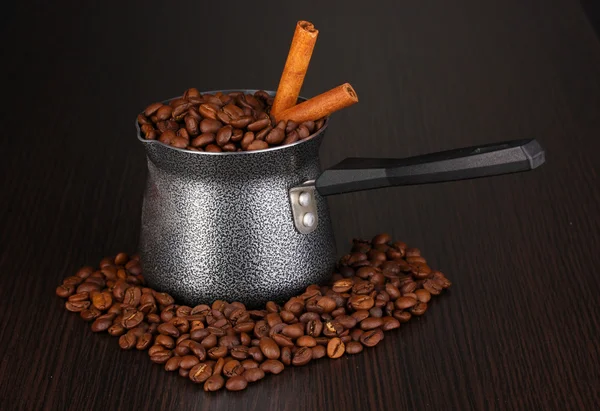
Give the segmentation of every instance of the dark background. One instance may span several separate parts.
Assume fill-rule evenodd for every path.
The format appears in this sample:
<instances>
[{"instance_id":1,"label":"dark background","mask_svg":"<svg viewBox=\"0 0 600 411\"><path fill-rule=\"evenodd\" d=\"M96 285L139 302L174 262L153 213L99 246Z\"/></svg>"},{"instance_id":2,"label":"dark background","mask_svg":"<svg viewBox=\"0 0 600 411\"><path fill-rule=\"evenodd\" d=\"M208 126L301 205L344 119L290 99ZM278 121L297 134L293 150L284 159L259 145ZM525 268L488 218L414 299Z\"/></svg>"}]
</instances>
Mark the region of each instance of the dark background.
<instances>
[{"instance_id":1,"label":"dark background","mask_svg":"<svg viewBox=\"0 0 600 411\"><path fill-rule=\"evenodd\" d=\"M560 0L462 0L388 1L364 2L166 2L21 2L3 9L0 74L2 88L0 182L0 409L274 409L567 410L600 408L600 300L598 296L600 259L600 160L600 44L591 22L598 22L597 3ZM116 338L93 334L77 315L66 313L53 289L81 265L97 263L102 256L136 249L146 164L143 149L134 136L133 117L150 102L176 96L192 85L201 90L225 88L276 88L297 19L313 21L321 33L301 95L312 96L347 81L357 89L361 103L334 116L320 155L324 168L350 156L397 157L517 138L537 138L547 151L547 164L534 172L472 181L386 189L329 198L339 252L344 253L353 237L370 237L383 230L421 250L431 266L443 270L454 284L450 292L433 303L428 314L389 334L379 346L355 357L320 361L270 377L241 393L204 394L200 388L150 363L146 353L119 351Z\"/></svg>"}]
</instances>

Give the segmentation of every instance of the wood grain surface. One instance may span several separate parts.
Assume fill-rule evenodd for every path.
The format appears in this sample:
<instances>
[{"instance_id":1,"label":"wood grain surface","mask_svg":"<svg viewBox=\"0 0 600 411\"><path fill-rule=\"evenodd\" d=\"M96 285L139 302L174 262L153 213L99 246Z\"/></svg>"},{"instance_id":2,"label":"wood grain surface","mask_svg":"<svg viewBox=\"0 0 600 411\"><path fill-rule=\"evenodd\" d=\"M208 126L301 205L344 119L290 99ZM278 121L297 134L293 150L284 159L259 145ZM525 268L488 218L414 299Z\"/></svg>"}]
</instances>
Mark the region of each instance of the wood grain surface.
<instances>
[{"instance_id":1,"label":"wood grain surface","mask_svg":"<svg viewBox=\"0 0 600 411\"><path fill-rule=\"evenodd\" d=\"M600 159L600 44L579 3L565 0L349 1L307 1L299 2L85 2L20 2L3 16L0 79L2 85L0 183L0 410L101 410L208 409L251 410L591 410L600 408ZM534 137L546 148L547 164L533 172L471 181L386 189L329 198L339 252L346 250L352 237L368 237L383 230L421 250L432 266L441 269L455 283L449 293L436 300L427 314L388 334L380 345L352 358L323 360L267 378L239 393L204 394L201 388L152 364L143 352L121 352L114 337L93 334L78 316L66 312L53 289L83 264L96 264L103 256L136 249L147 160L134 134L134 116L150 102L176 96L192 85L201 90L225 88L276 88L297 19L312 20L321 32L301 95L312 96L348 81L356 88L361 103L334 115L321 155L324 168L350 156L401 157L483 143Z\"/></svg>"}]
</instances>

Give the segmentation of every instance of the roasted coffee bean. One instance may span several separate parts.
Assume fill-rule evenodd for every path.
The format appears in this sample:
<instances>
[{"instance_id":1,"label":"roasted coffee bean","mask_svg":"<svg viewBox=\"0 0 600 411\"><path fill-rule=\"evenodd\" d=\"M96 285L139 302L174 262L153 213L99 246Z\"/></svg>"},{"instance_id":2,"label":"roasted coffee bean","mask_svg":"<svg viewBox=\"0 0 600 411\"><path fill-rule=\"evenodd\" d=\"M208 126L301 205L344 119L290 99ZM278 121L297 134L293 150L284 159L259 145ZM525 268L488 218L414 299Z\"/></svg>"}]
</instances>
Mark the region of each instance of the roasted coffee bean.
<instances>
[{"instance_id":1,"label":"roasted coffee bean","mask_svg":"<svg viewBox=\"0 0 600 411\"><path fill-rule=\"evenodd\" d=\"M93 321L97 318L102 314L101 311L94 307L90 307L90 308L84 310L80 312L80 317L85 321L90 322L88 321Z\"/></svg>"},{"instance_id":2,"label":"roasted coffee bean","mask_svg":"<svg viewBox=\"0 0 600 411\"><path fill-rule=\"evenodd\" d=\"M216 359L223 358L228 355L228 351L227 347L220 346L216 346L209 349L208 348L207 354L209 358Z\"/></svg>"},{"instance_id":3,"label":"roasted coffee bean","mask_svg":"<svg viewBox=\"0 0 600 411\"><path fill-rule=\"evenodd\" d=\"M104 315L99 317L93 322L91 326L91 330L94 332L102 332L108 330L108 328L112 326L113 320L113 316L109 315L104 317Z\"/></svg>"},{"instance_id":4,"label":"roasted coffee bean","mask_svg":"<svg viewBox=\"0 0 600 411\"><path fill-rule=\"evenodd\" d=\"M68 293L67 296L72 294L74 292L78 293L85 292L99 291L102 288L98 284L91 282L86 281L81 284L74 290L70 287L72 291L69 295ZM58 290L57 288L57 292L58 294Z\"/></svg>"},{"instance_id":5,"label":"roasted coffee bean","mask_svg":"<svg viewBox=\"0 0 600 411\"><path fill-rule=\"evenodd\" d=\"M225 384L225 380L222 376L217 374L218 375L213 375L208 378L204 384L203 389L207 392L211 392L220 390ZM191 370L190 373L191 375Z\"/></svg>"},{"instance_id":6,"label":"roasted coffee bean","mask_svg":"<svg viewBox=\"0 0 600 411\"><path fill-rule=\"evenodd\" d=\"M123 314L123 318L121 324L124 328L129 329L136 327L143 321L144 317L143 313L134 309L129 309Z\"/></svg>"},{"instance_id":7,"label":"roasted coffee bean","mask_svg":"<svg viewBox=\"0 0 600 411\"><path fill-rule=\"evenodd\" d=\"M256 140L265 140L266 136L271 132L272 128L273 130L272 126L267 126L267 127L260 131L256 132L255 137Z\"/></svg>"},{"instance_id":8,"label":"roasted coffee bean","mask_svg":"<svg viewBox=\"0 0 600 411\"><path fill-rule=\"evenodd\" d=\"M352 330L350 333L351 340L355 341L359 341L360 339L360 338L364 332L364 331L359 328L354 328L356 329L352 329Z\"/></svg>"},{"instance_id":9,"label":"roasted coffee bean","mask_svg":"<svg viewBox=\"0 0 600 411\"><path fill-rule=\"evenodd\" d=\"M373 307L375 302L373 298L367 295L354 295L349 299L349 303L351 307L355 310L368 310Z\"/></svg>"},{"instance_id":10,"label":"roasted coffee bean","mask_svg":"<svg viewBox=\"0 0 600 411\"><path fill-rule=\"evenodd\" d=\"M360 281L354 285L352 289L352 293L356 295L366 295L370 294L373 290L374 288L374 284L370 282L364 281Z\"/></svg>"},{"instance_id":11,"label":"roasted coffee bean","mask_svg":"<svg viewBox=\"0 0 600 411\"><path fill-rule=\"evenodd\" d=\"M220 121L211 119L209 118L205 118L200 122L199 127L201 132L204 133L217 133L218 131L223 125Z\"/></svg>"},{"instance_id":12,"label":"roasted coffee bean","mask_svg":"<svg viewBox=\"0 0 600 411\"><path fill-rule=\"evenodd\" d=\"M249 131L244 134L244 135L241 141L240 145L243 150L247 150L250 145L254 140L255 136L254 132L250 131Z\"/></svg>"},{"instance_id":13,"label":"roasted coffee bean","mask_svg":"<svg viewBox=\"0 0 600 411\"><path fill-rule=\"evenodd\" d=\"M282 143L282 145L288 145L296 142L299 141L299 136L296 130L292 130L292 131L288 133Z\"/></svg>"},{"instance_id":14,"label":"roasted coffee bean","mask_svg":"<svg viewBox=\"0 0 600 411\"><path fill-rule=\"evenodd\" d=\"M307 127L306 126L302 124L296 130L300 139L304 139L310 136L311 134Z\"/></svg>"},{"instance_id":15,"label":"roasted coffee bean","mask_svg":"<svg viewBox=\"0 0 600 411\"><path fill-rule=\"evenodd\" d=\"M75 287L73 286L69 286L61 285L56 288L56 295L62 298L66 298L73 294L75 291Z\"/></svg>"},{"instance_id":16,"label":"roasted coffee bean","mask_svg":"<svg viewBox=\"0 0 600 411\"><path fill-rule=\"evenodd\" d=\"M241 362L242 365L246 370L251 369L257 368L259 367L259 363L252 359L247 359L242 361Z\"/></svg>"},{"instance_id":17,"label":"roasted coffee bean","mask_svg":"<svg viewBox=\"0 0 600 411\"><path fill-rule=\"evenodd\" d=\"M89 308L90 304L90 301L82 301L72 302L66 301L65 306L68 311L75 312L80 312Z\"/></svg>"},{"instance_id":18,"label":"roasted coffee bean","mask_svg":"<svg viewBox=\"0 0 600 411\"><path fill-rule=\"evenodd\" d=\"M351 329L355 327L357 323L357 321L355 317L344 315L343 315L336 317L335 320L336 321L343 326L344 329Z\"/></svg>"},{"instance_id":19,"label":"roasted coffee bean","mask_svg":"<svg viewBox=\"0 0 600 411\"><path fill-rule=\"evenodd\" d=\"M183 341L191 339L190 338L190 334L183 334L178 337L175 342L176 345L180 345Z\"/></svg>"},{"instance_id":20,"label":"roasted coffee bean","mask_svg":"<svg viewBox=\"0 0 600 411\"><path fill-rule=\"evenodd\" d=\"M360 322L360 327L361 329L366 331L380 327L384 324L382 318L373 317L369 317Z\"/></svg>"},{"instance_id":21,"label":"roasted coffee bean","mask_svg":"<svg viewBox=\"0 0 600 411\"><path fill-rule=\"evenodd\" d=\"M304 346L309 347L313 347L317 345L316 341L314 337L308 335L304 335L297 339L296 344L297 346L302 347Z\"/></svg>"},{"instance_id":22,"label":"roasted coffee bean","mask_svg":"<svg viewBox=\"0 0 600 411\"><path fill-rule=\"evenodd\" d=\"M248 349L248 352L249 354L253 359L254 360L258 362L262 362L264 360L264 356L262 352L258 346L253 346Z\"/></svg>"},{"instance_id":23,"label":"roasted coffee bean","mask_svg":"<svg viewBox=\"0 0 600 411\"><path fill-rule=\"evenodd\" d=\"M292 360L292 364L295 366L302 366L308 364L312 359L312 349L309 347L300 347L295 353L293 356Z\"/></svg>"},{"instance_id":24,"label":"roasted coffee bean","mask_svg":"<svg viewBox=\"0 0 600 411\"><path fill-rule=\"evenodd\" d=\"M383 234L379 234L374 237L373 237L372 241L371 241L373 245L382 244L386 244L390 242L392 240L391 239L390 235L386 233L381 233Z\"/></svg>"},{"instance_id":25,"label":"roasted coffee bean","mask_svg":"<svg viewBox=\"0 0 600 411\"><path fill-rule=\"evenodd\" d=\"M220 326L211 326L207 327L207 330L217 337L221 337L225 335L226 335L226 331L222 328L221 328L223 320L216 320L218 321L213 324L215 324L219 323Z\"/></svg>"},{"instance_id":26,"label":"roasted coffee bean","mask_svg":"<svg viewBox=\"0 0 600 411\"><path fill-rule=\"evenodd\" d=\"M194 341L190 341L190 343L186 344L194 355L198 357L200 361L204 361L205 360L207 355L206 348L199 343L198 343Z\"/></svg>"},{"instance_id":27,"label":"roasted coffee bean","mask_svg":"<svg viewBox=\"0 0 600 411\"><path fill-rule=\"evenodd\" d=\"M358 322L362 321L363 320L368 317L369 317L369 311L367 310L358 310L351 314L351 318L352 317Z\"/></svg>"},{"instance_id":28,"label":"roasted coffee bean","mask_svg":"<svg viewBox=\"0 0 600 411\"><path fill-rule=\"evenodd\" d=\"M170 322L168 323L164 323L159 325L157 331L161 334L170 336L174 338L178 338L180 336L180 332L175 325L174 325Z\"/></svg>"},{"instance_id":29,"label":"roasted coffee bean","mask_svg":"<svg viewBox=\"0 0 600 411\"><path fill-rule=\"evenodd\" d=\"M379 307L372 307L369 311L370 316L372 317L381 318L383 315L383 310Z\"/></svg>"},{"instance_id":30,"label":"roasted coffee bean","mask_svg":"<svg viewBox=\"0 0 600 411\"><path fill-rule=\"evenodd\" d=\"M288 346L286 346L281 349L280 361L287 366L291 365L293 353L292 355L292 349Z\"/></svg>"},{"instance_id":31,"label":"roasted coffee bean","mask_svg":"<svg viewBox=\"0 0 600 411\"><path fill-rule=\"evenodd\" d=\"M63 281L63 285L68 286L76 286L83 282L83 280L81 277L77 276L72 276L65 278Z\"/></svg>"},{"instance_id":32,"label":"roasted coffee bean","mask_svg":"<svg viewBox=\"0 0 600 411\"><path fill-rule=\"evenodd\" d=\"M394 304L396 308L400 310L403 310L408 309L416 305L417 304L417 300L411 297L403 297L405 296L397 298Z\"/></svg>"},{"instance_id":33,"label":"roasted coffee bean","mask_svg":"<svg viewBox=\"0 0 600 411\"><path fill-rule=\"evenodd\" d=\"M245 369L240 363L238 360L233 359L233 360L226 361L224 366L223 369L223 373L226 377L230 378L241 375L244 373Z\"/></svg>"},{"instance_id":34,"label":"roasted coffee bean","mask_svg":"<svg viewBox=\"0 0 600 411\"><path fill-rule=\"evenodd\" d=\"M216 143L220 146L222 147L229 143L230 140L233 132L233 130L232 126L228 125L223 127L219 129L216 135Z\"/></svg>"},{"instance_id":35,"label":"roasted coffee bean","mask_svg":"<svg viewBox=\"0 0 600 411\"><path fill-rule=\"evenodd\" d=\"M218 341L216 336L215 335L211 333L200 342L200 343L205 349L209 349L214 347L216 346Z\"/></svg>"},{"instance_id":36,"label":"roasted coffee bean","mask_svg":"<svg viewBox=\"0 0 600 411\"><path fill-rule=\"evenodd\" d=\"M280 347L276 344L274 340L268 337L264 337L260 339L260 348L265 357L275 360L275 359L279 358L280 354Z\"/></svg>"},{"instance_id":37,"label":"roasted coffee bean","mask_svg":"<svg viewBox=\"0 0 600 411\"><path fill-rule=\"evenodd\" d=\"M443 286L434 279L428 279L423 282L423 289L427 291L432 295L438 295L442 292L443 288Z\"/></svg>"},{"instance_id":38,"label":"roasted coffee bean","mask_svg":"<svg viewBox=\"0 0 600 411\"><path fill-rule=\"evenodd\" d=\"M343 279L335 282L332 287L333 291L337 292L338 293L344 293L350 291L354 285L354 281L351 279Z\"/></svg>"},{"instance_id":39,"label":"roasted coffee bean","mask_svg":"<svg viewBox=\"0 0 600 411\"><path fill-rule=\"evenodd\" d=\"M205 147L204 151L209 152L221 152L223 151L222 148L215 144L210 144Z\"/></svg>"},{"instance_id":40,"label":"roasted coffee bean","mask_svg":"<svg viewBox=\"0 0 600 411\"><path fill-rule=\"evenodd\" d=\"M341 339L336 337L337 338L332 338L329 342L327 346L327 354L329 358L338 358L342 356L344 354L345 350L345 345L342 341Z\"/></svg>"},{"instance_id":41,"label":"roasted coffee bean","mask_svg":"<svg viewBox=\"0 0 600 411\"><path fill-rule=\"evenodd\" d=\"M141 350L146 350L150 345L152 341L152 334L150 333L144 333L139 337L138 337L136 345L136 349Z\"/></svg>"},{"instance_id":42,"label":"roasted coffee bean","mask_svg":"<svg viewBox=\"0 0 600 411\"><path fill-rule=\"evenodd\" d=\"M211 377L213 371L213 367L209 364L205 363L198 363L190 369L189 374L189 379L195 383L202 383Z\"/></svg>"},{"instance_id":43,"label":"roasted coffee bean","mask_svg":"<svg viewBox=\"0 0 600 411\"><path fill-rule=\"evenodd\" d=\"M136 346L137 338L130 330L119 338L119 345L121 349L127 350L131 349Z\"/></svg>"},{"instance_id":44,"label":"roasted coffee bean","mask_svg":"<svg viewBox=\"0 0 600 411\"><path fill-rule=\"evenodd\" d=\"M418 302L409 310L412 315L414 315L419 316L424 314L427 309L427 304L422 302Z\"/></svg>"},{"instance_id":45,"label":"roasted coffee bean","mask_svg":"<svg viewBox=\"0 0 600 411\"><path fill-rule=\"evenodd\" d=\"M230 351L230 355L234 358L241 361L242 360L247 359L249 355L249 348L246 346L234 346L229 349Z\"/></svg>"},{"instance_id":46,"label":"roasted coffee bean","mask_svg":"<svg viewBox=\"0 0 600 411\"><path fill-rule=\"evenodd\" d=\"M261 369L266 373L277 374L281 373L284 369L284 364L281 362L277 360L271 359L265 361L260 365L260 369Z\"/></svg>"},{"instance_id":47,"label":"roasted coffee bean","mask_svg":"<svg viewBox=\"0 0 600 411\"><path fill-rule=\"evenodd\" d=\"M165 367L164 367L166 371L175 371L179 369L181 360L181 357L172 357L165 363Z\"/></svg>"},{"instance_id":48,"label":"roasted coffee bean","mask_svg":"<svg viewBox=\"0 0 600 411\"><path fill-rule=\"evenodd\" d=\"M396 310L393 313L393 317L397 319L400 323L404 323L409 321L412 316L410 312L406 311Z\"/></svg>"},{"instance_id":49,"label":"roasted coffee bean","mask_svg":"<svg viewBox=\"0 0 600 411\"><path fill-rule=\"evenodd\" d=\"M281 143L284 139L285 137L285 132L281 128L275 127L277 128L274 128L266 135L265 140L268 144L273 145L277 145Z\"/></svg>"},{"instance_id":50,"label":"roasted coffee bean","mask_svg":"<svg viewBox=\"0 0 600 411\"><path fill-rule=\"evenodd\" d=\"M141 289L138 287L130 287L125 290L125 291L123 299L123 303L126 304L131 307L136 307L139 305L141 297Z\"/></svg>"},{"instance_id":51,"label":"roasted coffee bean","mask_svg":"<svg viewBox=\"0 0 600 411\"><path fill-rule=\"evenodd\" d=\"M296 324L289 325L284 327L282 331L282 334L293 339L295 339L300 337L305 334L304 333L304 324L300 323L296 323Z\"/></svg>"},{"instance_id":52,"label":"roasted coffee bean","mask_svg":"<svg viewBox=\"0 0 600 411\"><path fill-rule=\"evenodd\" d=\"M149 117L153 115L157 112L157 110L163 106L163 104L158 102L156 103L150 104L144 111L144 115L147 117Z\"/></svg>"},{"instance_id":53,"label":"roasted coffee bean","mask_svg":"<svg viewBox=\"0 0 600 411\"><path fill-rule=\"evenodd\" d=\"M260 140L254 140L253 142L248 145L247 150L249 151L253 151L267 149L268 147L268 143L265 142Z\"/></svg>"},{"instance_id":54,"label":"roasted coffee bean","mask_svg":"<svg viewBox=\"0 0 600 411\"><path fill-rule=\"evenodd\" d=\"M243 377L246 381L250 383L258 381L264 378L265 376L265 372L261 369L257 367L257 368L246 369L246 370L243 375Z\"/></svg>"},{"instance_id":55,"label":"roasted coffee bean","mask_svg":"<svg viewBox=\"0 0 600 411\"><path fill-rule=\"evenodd\" d=\"M199 134L199 125L198 120L195 116L187 115L184 120L185 122L185 129L190 136L195 136Z\"/></svg>"},{"instance_id":56,"label":"roasted coffee bean","mask_svg":"<svg viewBox=\"0 0 600 411\"><path fill-rule=\"evenodd\" d=\"M214 133L203 133L196 137L191 141L191 145L194 147L204 147L215 142L215 138L216 138Z\"/></svg>"},{"instance_id":57,"label":"roasted coffee bean","mask_svg":"<svg viewBox=\"0 0 600 411\"><path fill-rule=\"evenodd\" d=\"M295 318L294 314L289 311L285 310L284 310L280 312L280 316L281 318L284 322L289 324L295 321L296 321L296 316Z\"/></svg>"},{"instance_id":58,"label":"roasted coffee bean","mask_svg":"<svg viewBox=\"0 0 600 411\"><path fill-rule=\"evenodd\" d=\"M283 322L278 312L270 312L265 318L265 319L271 328L278 324L282 323Z\"/></svg>"},{"instance_id":59,"label":"roasted coffee bean","mask_svg":"<svg viewBox=\"0 0 600 411\"><path fill-rule=\"evenodd\" d=\"M171 116L173 110L171 106L166 105L162 105L156 112L156 116L159 121L163 121L168 120Z\"/></svg>"},{"instance_id":60,"label":"roasted coffee bean","mask_svg":"<svg viewBox=\"0 0 600 411\"><path fill-rule=\"evenodd\" d=\"M92 302L93 306L97 309L103 311L108 309L112 304L112 295L108 292L105 291L97 294L93 297Z\"/></svg>"},{"instance_id":61,"label":"roasted coffee bean","mask_svg":"<svg viewBox=\"0 0 600 411\"><path fill-rule=\"evenodd\" d=\"M123 335L126 331L126 329L122 326L120 322L118 323L113 323L113 325L108 328L108 333L113 336L119 336Z\"/></svg>"},{"instance_id":62,"label":"roasted coffee bean","mask_svg":"<svg viewBox=\"0 0 600 411\"><path fill-rule=\"evenodd\" d=\"M170 144L172 147L181 148L186 148L188 144L188 140L185 138L177 136L173 140L172 139Z\"/></svg>"},{"instance_id":63,"label":"roasted coffee bean","mask_svg":"<svg viewBox=\"0 0 600 411\"><path fill-rule=\"evenodd\" d=\"M170 336L166 335L158 335L155 340L155 344L159 344L168 349L173 349L175 346L175 341Z\"/></svg>"},{"instance_id":64,"label":"roasted coffee bean","mask_svg":"<svg viewBox=\"0 0 600 411\"><path fill-rule=\"evenodd\" d=\"M334 310L337 306L336 301L331 298L326 296L322 296L317 302L317 305L322 308L324 314L325 313L329 313Z\"/></svg>"},{"instance_id":65,"label":"roasted coffee bean","mask_svg":"<svg viewBox=\"0 0 600 411\"><path fill-rule=\"evenodd\" d=\"M400 326L400 322L395 318L391 316L387 316L382 318L383 322L382 329L383 331L387 331L401 327Z\"/></svg>"},{"instance_id":66,"label":"roasted coffee bean","mask_svg":"<svg viewBox=\"0 0 600 411\"><path fill-rule=\"evenodd\" d=\"M85 291L84 291L74 294L73 294L68 297L68 301L71 302L79 302L89 300L89 293Z\"/></svg>"},{"instance_id":67,"label":"roasted coffee bean","mask_svg":"<svg viewBox=\"0 0 600 411\"><path fill-rule=\"evenodd\" d=\"M230 391L239 391L243 390L247 387L248 383L248 382L245 377L241 376L242 375L237 375L228 379L226 383L226 389Z\"/></svg>"},{"instance_id":68,"label":"roasted coffee bean","mask_svg":"<svg viewBox=\"0 0 600 411\"><path fill-rule=\"evenodd\" d=\"M431 297L431 293L425 289L419 289L415 291L418 301L425 303L427 303L430 301Z\"/></svg>"},{"instance_id":69,"label":"roasted coffee bean","mask_svg":"<svg viewBox=\"0 0 600 411\"><path fill-rule=\"evenodd\" d=\"M281 334L273 334L271 338L275 341L278 346L283 347L293 347L294 343L291 338Z\"/></svg>"},{"instance_id":70,"label":"roasted coffee bean","mask_svg":"<svg viewBox=\"0 0 600 411\"><path fill-rule=\"evenodd\" d=\"M158 345L154 345L150 347L148 351L148 355L151 356L157 353L162 351L166 351L166 349L162 346Z\"/></svg>"},{"instance_id":71,"label":"roasted coffee bean","mask_svg":"<svg viewBox=\"0 0 600 411\"><path fill-rule=\"evenodd\" d=\"M411 293L415 291L417 287L417 283L413 281L407 281L409 282L405 282L400 288L400 290L403 294L410 293Z\"/></svg>"},{"instance_id":72,"label":"roasted coffee bean","mask_svg":"<svg viewBox=\"0 0 600 411\"><path fill-rule=\"evenodd\" d=\"M264 129L268 126L270 125L270 121L267 117L266 119L261 119L254 122L253 122L247 126L248 131L256 132L260 131Z\"/></svg>"},{"instance_id":73,"label":"roasted coffee bean","mask_svg":"<svg viewBox=\"0 0 600 411\"><path fill-rule=\"evenodd\" d=\"M206 104L202 104L198 107L198 111L200 115L204 118L215 120L217 119L217 115L219 108L218 106L210 103L204 103Z\"/></svg>"},{"instance_id":74,"label":"roasted coffee bean","mask_svg":"<svg viewBox=\"0 0 600 411\"><path fill-rule=\"evenodd\" d=\"M219 111L217 114L217 119L226 125L229 125L233 119L234 118L227 113L222 111Z\"/></svg>"},{"instance_id":75,"label":"roasted coffee bean","mask_svg":"<svg viewBox=\"0 0 600 411\"><path fill-rule=\"evenodd\" d=\"M156 353L150 356L150 360L153 362L157 364L164 364L173 356L171 351L168 351L164 350L162 351L156 352Z\"/></svg>"},{"instance_id":76,"label":"roasted coffee bean","mask_svg":"<svg viewBox=\"0 0 600 411\"><path fill-rule=\"evenodd\" d=\"M346 345L345 352L348 354L357 354L363 351L363 345L359 342L355 341L351 341Z\"/></svg>"},{"instance_id":77,"label":"roasted coffee bean","mask_svg":"<svg viewBox=\"0 0 600 411\"><path fill-rule=\"evenodd\" d=\"M239 346L240 344L240 340L238 336L234 335L228 336L230 335L225 335L220 338L218 342L219 346L223 346L229 349L233 348L235 346Z\"/></svg>"},{"instance_id":78,"label":"roasted coffee bean","mask_svg":"<svg viewBox=\"0 0 600 411\"><path fill-rule=\"evenodd\" d=\"M212 362L213 366L213 371L212 375L221 375L222 373L223 367L225 364L225 358L220 358L217 360Z\"/></svg>"},{"instance_id":79,"label":"roasted coffee bean","mask_svg":"<svg viewBox=\"0 0 600 411\"><path fill-rule=\"evenodd\" d=\"M383 332L379 329L375 329L373 330L367 331L362 334L360 338L360 342L365 346L370 347L372 347L376 345L382 340L383 336Z\"/></svg>"}]
</instances>

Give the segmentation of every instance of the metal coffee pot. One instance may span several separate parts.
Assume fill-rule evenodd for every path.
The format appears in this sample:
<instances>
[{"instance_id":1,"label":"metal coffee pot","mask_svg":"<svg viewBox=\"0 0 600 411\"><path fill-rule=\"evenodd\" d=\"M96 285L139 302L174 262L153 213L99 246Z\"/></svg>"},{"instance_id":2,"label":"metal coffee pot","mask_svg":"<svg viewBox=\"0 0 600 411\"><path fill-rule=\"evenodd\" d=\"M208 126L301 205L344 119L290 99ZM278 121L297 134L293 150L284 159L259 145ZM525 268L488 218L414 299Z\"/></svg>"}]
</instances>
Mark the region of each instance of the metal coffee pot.
<instances>
[{"instance_id":1,"label":"metal coffee pot","mask_svg":"<svg viewBox=\"0 0 600 411\"><path fill-rule=\"evenodd\" d=\"M144 139L137 124L138 138L144 145L147 154L148 174L143 202L140 246L141 260L145 277L150 286L170 294L180 301L192 306L217 300L240 301L252 308L269 300L282 301L300 293L310 284L322 282L330 277L335 267L337 255L326 196L341 193L385 187L459 180L531 170L544 163L544 150L535 140L519 140L454 150L403 159L350 158L323 172L319 164L319 148L328 127L328 119L322 128L311 136L293 144L256 151L213 153L174 148L158 141ZM250 94L256 90L242 90Z\"/></svg>"}]
</instances>

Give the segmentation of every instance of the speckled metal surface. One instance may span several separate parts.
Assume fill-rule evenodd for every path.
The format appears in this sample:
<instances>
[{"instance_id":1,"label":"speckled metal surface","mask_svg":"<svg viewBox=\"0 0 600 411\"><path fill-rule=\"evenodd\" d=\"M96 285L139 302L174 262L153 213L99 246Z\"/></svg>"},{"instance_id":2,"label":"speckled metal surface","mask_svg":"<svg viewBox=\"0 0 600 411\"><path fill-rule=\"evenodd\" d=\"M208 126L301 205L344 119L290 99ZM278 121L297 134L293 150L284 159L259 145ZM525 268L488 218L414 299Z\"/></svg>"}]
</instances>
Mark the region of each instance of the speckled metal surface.
<instances>
[{"instance_id":1,"label":"speckled metal surface","mask_svg":"<svg viewBox=\"0 0 600 411\"><path fill-rule=\"evenodd\" d=\"M326 126L321 131L308 139L288 146L254 152L224 153L206 153L177 149L155 141L148 141L138 136L145 146L148 159L148 175L143 203L140 251L145 278L151 286L171 294L178 300L190 305L211 302L217 299L241 301L252 308L269 300L281 301L302 291L307 285L327 280L335 264L336 252L326 199L316 194L319 224L316 230L309 234L301 234L295 229L288 193L290 188L317 177L320 173L318 152Z\"/></svg>"}]
</instances>

